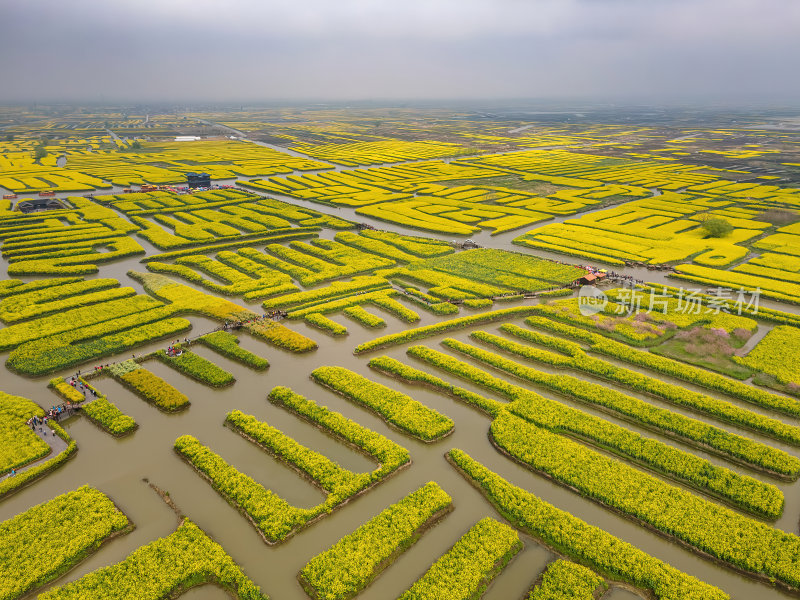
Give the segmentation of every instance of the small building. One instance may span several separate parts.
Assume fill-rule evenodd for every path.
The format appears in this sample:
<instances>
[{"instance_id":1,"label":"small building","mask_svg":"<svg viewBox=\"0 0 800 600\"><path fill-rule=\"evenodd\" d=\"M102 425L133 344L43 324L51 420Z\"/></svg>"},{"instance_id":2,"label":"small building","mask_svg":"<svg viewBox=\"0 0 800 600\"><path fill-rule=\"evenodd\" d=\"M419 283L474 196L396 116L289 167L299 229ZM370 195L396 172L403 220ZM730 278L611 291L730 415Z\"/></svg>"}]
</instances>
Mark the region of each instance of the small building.
<instances>
[{"instance_id":1,"label":"small building","mask_svg":"<svg viewBox=\"0 0 800 600\"><path fill-rule=\"evenodd\" d=\"M580 285L595 285L603 281L607 273L599 272L594 273L588 273L578 280L577 283Z\"/></svg>"},{"instance_id":2,"label":"small building","mask_svg":"<svg viewBox=\"0 0 800 600\"><path fill-rule=\"evenodd\" d=\"M41 198L37 199L29 199L23 200L17 203L15 209L23 213L29 213L41 211L63 209L68 208L66 205L56 198Z\"/></svg>"},{"instance_id":3,"label":"small building","mask_svg":"<svg viewBox=\"0 0 800 600\"><path fill-rule=\"evenodd\" d=\"M187 173L187 184L190 189L199 188L211 188L211 182L210 175L206 173Z\"/></svg>"}]
</instances>

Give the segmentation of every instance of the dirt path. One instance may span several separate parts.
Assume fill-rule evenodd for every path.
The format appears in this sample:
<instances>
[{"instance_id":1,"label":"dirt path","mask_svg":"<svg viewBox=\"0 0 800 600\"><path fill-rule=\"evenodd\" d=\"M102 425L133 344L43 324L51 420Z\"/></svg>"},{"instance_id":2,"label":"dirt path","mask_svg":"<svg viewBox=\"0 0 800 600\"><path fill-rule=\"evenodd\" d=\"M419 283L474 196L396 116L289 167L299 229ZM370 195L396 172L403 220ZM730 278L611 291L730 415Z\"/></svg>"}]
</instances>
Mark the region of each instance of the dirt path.
<instances>
[{"instance_id":1,"label":"dirt path","mask_svg":"<svg viewBox=\"0 0 800 600\"><path fill-rule=\"evenodd\" d=\"M15 470L17 474L21 473L31 468L38 466L43 462L47 461L56 456L67 448L68 444L54 433L50 428L45 425L36 426L35 433L50 447L51 452L41 458L31 462ZM0 482L11 476L10 472L0 477Z\"/></svg>"}]
</instances>

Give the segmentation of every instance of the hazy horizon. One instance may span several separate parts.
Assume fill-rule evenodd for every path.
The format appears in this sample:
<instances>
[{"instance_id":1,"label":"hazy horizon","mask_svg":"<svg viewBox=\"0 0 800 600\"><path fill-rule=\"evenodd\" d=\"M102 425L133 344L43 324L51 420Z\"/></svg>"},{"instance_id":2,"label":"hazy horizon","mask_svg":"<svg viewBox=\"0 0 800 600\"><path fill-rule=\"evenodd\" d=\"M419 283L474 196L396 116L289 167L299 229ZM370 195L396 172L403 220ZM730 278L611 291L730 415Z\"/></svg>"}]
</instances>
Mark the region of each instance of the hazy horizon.
<instances>
[{"instance_id":1,"label":"hazy horizon","mask_svg":"<svg viewBox=\"0 0 800 600\"><path fill-rule=\"evenodd\" d=\"M110 4L92 0L23 2L0 0L0 33L7 49L0 60L0 103L227 103L234 104L372 101L377 102L490 102L507 101L676 105L790 105L800 101L800 84L795 75L800 49L800 4L791 0L660 0L644 3L627 0L419 0L391 1L345 0L334 3L312 0L294 4L237 0L225 5L209 0L119 0Z\"/></svg>"}]
</instances>

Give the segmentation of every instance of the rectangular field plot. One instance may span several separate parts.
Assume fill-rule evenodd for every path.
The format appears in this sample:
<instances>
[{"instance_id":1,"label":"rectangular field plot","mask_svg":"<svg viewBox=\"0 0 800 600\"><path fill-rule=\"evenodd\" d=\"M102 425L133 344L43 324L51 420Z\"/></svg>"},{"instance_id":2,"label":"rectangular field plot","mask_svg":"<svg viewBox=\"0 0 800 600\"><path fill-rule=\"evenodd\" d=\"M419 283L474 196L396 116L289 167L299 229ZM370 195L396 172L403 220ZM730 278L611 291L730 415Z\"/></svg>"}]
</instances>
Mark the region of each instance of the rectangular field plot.
<instances>
[{"instance_id":1,"label":"rectangular field plot","mask_svg":"<svg viewBox=\"0 0 800 600\"><path fill-rule=\"evenodd\" d=\"M61 495L45 503L35 506L11 519L0 523L0 588L3 598L10 600L18 598L58 577L86 557L111 538L132 529L132 525L107 496L87 485L72 492Z\"/></svg>"}]
</instances>

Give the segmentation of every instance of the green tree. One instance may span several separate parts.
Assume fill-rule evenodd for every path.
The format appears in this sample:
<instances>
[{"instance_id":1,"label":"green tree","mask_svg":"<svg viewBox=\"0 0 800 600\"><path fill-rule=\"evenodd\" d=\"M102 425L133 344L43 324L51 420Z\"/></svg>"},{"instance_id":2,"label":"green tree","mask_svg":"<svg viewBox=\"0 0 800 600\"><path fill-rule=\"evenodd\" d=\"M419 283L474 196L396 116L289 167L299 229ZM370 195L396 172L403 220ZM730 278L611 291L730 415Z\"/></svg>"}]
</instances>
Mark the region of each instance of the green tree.
<instances>
[{"instance_id":1,"label":"green tree","mask_svg":"<svg viewBox=\"0 0 800 600\"><path fill-rule=\"evenodd\" d=\"M40 144L35 147L34 152L34 160L38 162L43 158L47 156L47 150L43 144Z\"/></svg>"},{"instance_id":2,"label":"green tree","mask_svg":"<svg viewBox=\"0 0 800 600\"><path fill-rule=\"evenodd\" d=\"M133 149L141 149L141 144L137 139L130 144L130 148Z\"/></svg>"},{"instance_id":3,"label":"green tree","mask_svg":"<svg viewBox=\"0 0 800 600\"><path fill-rule=\"evenodd\" d=\"M733 226L725 219L718 217L714 217L703 220L701 227L707 232L708 236L718 238L726 236L733 230Z\"/></svg>"}]
</instances>

